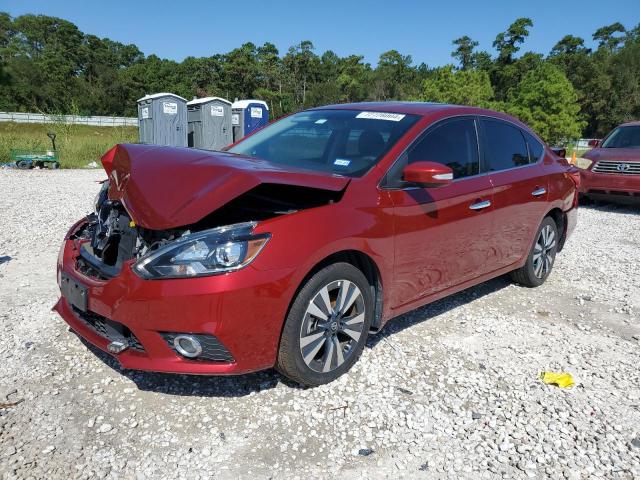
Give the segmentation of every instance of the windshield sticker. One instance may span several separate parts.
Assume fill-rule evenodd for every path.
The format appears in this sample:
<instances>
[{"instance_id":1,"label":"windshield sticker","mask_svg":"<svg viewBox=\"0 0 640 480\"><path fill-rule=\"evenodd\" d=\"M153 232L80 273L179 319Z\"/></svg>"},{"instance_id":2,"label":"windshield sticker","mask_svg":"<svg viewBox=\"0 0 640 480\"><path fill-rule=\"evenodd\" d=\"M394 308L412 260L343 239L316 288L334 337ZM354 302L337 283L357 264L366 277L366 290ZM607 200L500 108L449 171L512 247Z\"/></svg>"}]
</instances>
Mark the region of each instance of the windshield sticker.
<instances>
[{"instance_id":1,"label":"windshield sticker","mask_svg":"<svg viewBox=\"0 0 640 480\"><path fill-rule=\"evenodd\" d=\"M315 124L323 124L328 120L323 118L324 119L318 119L316 122L315 120Z\"/></svg>"},{"instance_id":2,"label":"windshield sticker","mask_svg":"<svg viewBox=\"0 0 640 480\"><path fill-rule=\"evenodd\" d=\"M381 120L400 122L406 115L402 114L382 112L361 112L354 118L370 119Z\"/></svg>"},{"instance_id":3,"label":"windshield sticker","mask_svg":"<svg viewBox=\"0 0 640 480\"><path fill-rule=\"evenodd\" d=\"M346 159L337 159L334 161L334 165L339 166L341 166L348 167L351 161Z\"/></svg>"}]
</instances>

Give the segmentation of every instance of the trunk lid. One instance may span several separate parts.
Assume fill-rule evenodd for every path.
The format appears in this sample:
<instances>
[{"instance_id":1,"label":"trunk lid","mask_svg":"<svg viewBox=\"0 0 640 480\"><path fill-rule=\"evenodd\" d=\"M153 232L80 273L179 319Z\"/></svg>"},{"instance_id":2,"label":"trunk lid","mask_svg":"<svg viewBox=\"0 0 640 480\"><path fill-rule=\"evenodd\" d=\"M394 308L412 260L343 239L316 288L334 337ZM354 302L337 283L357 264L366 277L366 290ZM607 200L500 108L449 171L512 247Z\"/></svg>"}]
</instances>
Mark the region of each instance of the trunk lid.
<instances>
[{"instance_id":1,"label":"trunk lid","mask_svg":"<svg viewBox=\"0 0 640 480\"><path fill-rule=\"evenodd\" d=\"M179 227L195 223L240 195L261 184L280 184L314 188L337 192L343 190L349 184L349 178L277 165L259 159L222 152L212 152L183 148L130 144L118 144L102 156L102 164L110 179L109 199L121 201L135 223L148 229L159 230Z\"/></svg>"}]
</instances>

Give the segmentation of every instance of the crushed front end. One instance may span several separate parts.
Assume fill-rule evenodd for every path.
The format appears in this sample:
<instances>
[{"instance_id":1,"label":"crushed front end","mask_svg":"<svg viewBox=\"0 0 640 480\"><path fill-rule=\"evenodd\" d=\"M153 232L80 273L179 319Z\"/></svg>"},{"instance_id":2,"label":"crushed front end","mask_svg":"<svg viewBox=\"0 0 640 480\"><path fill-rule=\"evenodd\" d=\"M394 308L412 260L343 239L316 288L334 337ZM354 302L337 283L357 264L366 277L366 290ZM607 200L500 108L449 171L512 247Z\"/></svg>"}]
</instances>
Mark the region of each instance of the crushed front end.
<instances>
[{"instance_id":1,"label":"crushed front end","mask_svg":"<svg viewBox=\"0 0 640 480\"><path fill-rule=\"evenodd\" d=\"M58 282L62 295L54 308L77 334L99 348L115 356L124 368L192 374L232 374L249 372L271 367L274 363L281 323L287 308L291 270L260 270L250 265L233 273L187 278L147 278L144 269L134 269L170 245L181 244L194 233L186 228L151 230L136 225L121 202L106 199L106 185L98 196L96 211L74 225L66 236L58 258Z\"/></svg>"}]
</instances>

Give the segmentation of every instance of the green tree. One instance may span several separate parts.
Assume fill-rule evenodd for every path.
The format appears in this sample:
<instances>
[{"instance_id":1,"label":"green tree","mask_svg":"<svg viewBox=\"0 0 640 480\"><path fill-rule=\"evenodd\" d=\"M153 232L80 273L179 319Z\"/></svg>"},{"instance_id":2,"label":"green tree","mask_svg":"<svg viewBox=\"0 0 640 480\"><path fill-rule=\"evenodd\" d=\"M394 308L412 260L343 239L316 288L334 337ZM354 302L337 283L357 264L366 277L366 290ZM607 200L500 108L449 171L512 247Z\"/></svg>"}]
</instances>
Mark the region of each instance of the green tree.
<instances>
[{"instance_id":1,"label":"green tree","mask_svg":"<svg viewBox=\"0 0 640 480\"><path fill-rule=\"evenodd\" d=\"M286 78L288 78L292 93L295 110L306 108L307 104L307 94L312 84L316 82L318 75L320 60L314 52L314 44L310 41L306 40L290 48L288 52L283 59Z\"/></svg>"},{"instance_id":2,"label":"green tree","mask_svg":"<svg viewBox=\"0 0 640 480\"><path fill-rule=\"evenodd\" d=\"M429 78L423 81L421 93L418 100L442 103L476 106L488 108L492 108L494 93L490 81L488 72L480 70L461 70L455 71L452 64L444 67L436 69Z\"/></svg>"},{"instance_id":3,"label":"green tree","mask_svg":"<svg viewBox=\"0 0 640 480\"><path fill-rule=\"evenodd\" d=\"M457 48L452 52L451 56L457 59L460 65L460 69L465 70L474 67L475 61L474 52L474 48L480 44L476 41L474 41L466 35L457 39L452 42Z\"/></svg>"},{"instance_id":4,"label":"green tree","mask_svg":"<svg viewBox=\"0 0 640 480\"><path fill-rule=\"evenodd\" d=\"M549 63L541 63L534 69L528 72L519 84L517 89L511 91L508 100L507 108L508 112L519 118L530 126L543 138L548 142L552 144L560 143L579 138L585 123L580 118L580 108L575 90L569 81L559 68Z\"/></svg>"},{"instance_id":5,"label":"green tree","mask_svg":"<svg viewBox=\"0 0 640 480\"><path fill-rule=\"evenodd\" d=\"M411 55L403 55L394 49L380 54L378 65L375 71L375 78L373 94L374 99L379 100L389 100L405 98L409 96L412 92L412 81L414 80L416 72L412 65L413 61Z\"/></svg>"},{"instance_id":6,"label":"green tree","mask_svg":"<svg viewBox=\"0 0 640 480\"><path fill-rule=\"evenodd\" d=\"M616 49L624 40L626 30L620 22L615 22L613 24L599 28L593 35L593 39L599 42L599 46L612 50Z\"/></svg>"},{"instance_id":7,"label":"green tree","mask_svg":"<svg viewBox=\"0 0 640 480\"><path fill-rule=\"evenodd\" d=\"M554 46L550 52L549 56L554 57L571 55L575 55L580 53L584 53L588 52L584 45L584 41L582 38L571 35L566 35L558 42Z\"/></svg>"},{"instance_id":8,"label":"green tree","mask_svg":"<svg viewBox=\"0 0 640 480\"><path fill-rule=\"evenodd\" d=\"M533 27L533 23L531 19L522 17L524 18L519 18L509 26L506 32L499 33L493 43L493 47L498 51L498 60L500 63L507 64L512 62L514 58L513 57L519 50L521 45L529 34L529 28Z\"/></svg>"}]
</instances>

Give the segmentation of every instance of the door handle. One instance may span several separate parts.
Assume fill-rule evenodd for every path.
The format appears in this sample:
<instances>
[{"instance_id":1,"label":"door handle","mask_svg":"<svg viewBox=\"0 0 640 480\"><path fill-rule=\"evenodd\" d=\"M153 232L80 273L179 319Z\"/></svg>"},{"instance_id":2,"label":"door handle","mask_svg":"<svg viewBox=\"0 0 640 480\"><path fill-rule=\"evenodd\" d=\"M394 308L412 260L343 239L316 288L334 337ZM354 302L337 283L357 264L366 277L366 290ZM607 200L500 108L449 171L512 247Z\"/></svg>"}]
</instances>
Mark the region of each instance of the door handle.
<instances>
[{"instance_id":1,"label":"door handle","mask_svg":"<svg viewBox=\"0 0 640 480\"><path fill-rule=\"evenodd\" d=\"M544 195L547 192L545 188L543 187L537 187L532 193L532 195L537 197L538 196Z\"/></svg>"},{"instance_id":2,"label":"door handle","mask_svg":"<svg viewBox=\"0 0 640 480\"><path fill-rule=\"evenodd\" d=\"M485 200L483 201L479 201L474 203L469 206L470 209L475 210L481 210L491 206L491 202L489 200Z\"/></svg>"}]
</instances>

